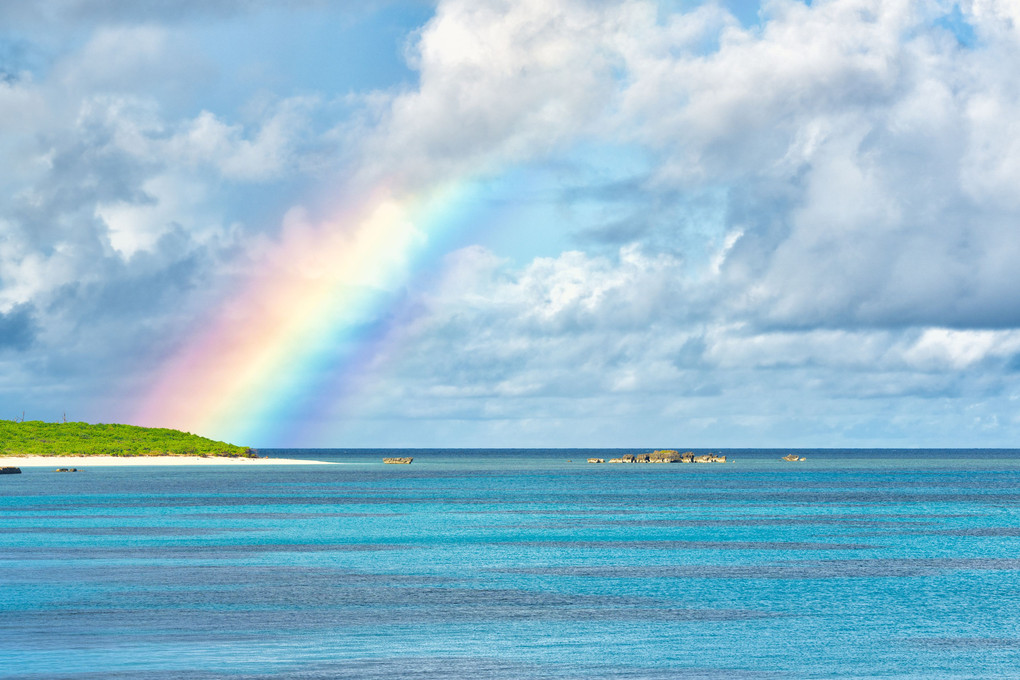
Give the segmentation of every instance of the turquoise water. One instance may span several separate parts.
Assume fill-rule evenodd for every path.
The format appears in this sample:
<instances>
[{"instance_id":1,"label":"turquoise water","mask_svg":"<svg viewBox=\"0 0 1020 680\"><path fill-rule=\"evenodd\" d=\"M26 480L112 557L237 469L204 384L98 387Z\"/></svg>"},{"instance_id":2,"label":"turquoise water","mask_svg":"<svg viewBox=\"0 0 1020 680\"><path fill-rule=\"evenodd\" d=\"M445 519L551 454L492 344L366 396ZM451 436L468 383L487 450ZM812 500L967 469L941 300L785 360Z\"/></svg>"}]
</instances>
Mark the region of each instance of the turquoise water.
<instances>
[{"instance_id":1,"label":"turquoise water","mask_svg":"<svg viewBox=\"0 0 1020 680\"><path fill-rule=\"evenodd\" d=\"M267 453L340 462L333 466L88 468L76 474L36 468L0 479L0 678L830 678L1020 678L1020 451L802 451L805 463L783 463L776 451L727 451L732 463L701 465L587 465L585 458L618 456L621 451L330 451L271 451ZM382 456L414 455L411 466L382 465Z\"/></svg>"}]
</instances>

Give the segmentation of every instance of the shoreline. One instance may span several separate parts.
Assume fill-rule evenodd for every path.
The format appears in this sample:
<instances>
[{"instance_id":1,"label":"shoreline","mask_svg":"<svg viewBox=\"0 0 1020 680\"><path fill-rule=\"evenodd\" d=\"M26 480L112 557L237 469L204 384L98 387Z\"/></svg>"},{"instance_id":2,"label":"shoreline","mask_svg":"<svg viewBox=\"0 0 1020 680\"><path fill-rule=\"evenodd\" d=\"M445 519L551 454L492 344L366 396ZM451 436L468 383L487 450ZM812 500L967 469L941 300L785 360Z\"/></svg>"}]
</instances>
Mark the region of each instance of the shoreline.
<instances>
[{"instance_id":1,"label":"shoreline","mask_svg":"<svg viewBox=\"0 0 1020 680\"><path fill-rule=\"evenodd\" d=\"M46 456L31 455L27 456L0 456L0 467L56 467L125 466L191 466L214 465L247 465L251 466L272 465L333 465L330 462L300 459L274 458L256 458L213 456L80 456Z\"/></svg>"}]
</instances>

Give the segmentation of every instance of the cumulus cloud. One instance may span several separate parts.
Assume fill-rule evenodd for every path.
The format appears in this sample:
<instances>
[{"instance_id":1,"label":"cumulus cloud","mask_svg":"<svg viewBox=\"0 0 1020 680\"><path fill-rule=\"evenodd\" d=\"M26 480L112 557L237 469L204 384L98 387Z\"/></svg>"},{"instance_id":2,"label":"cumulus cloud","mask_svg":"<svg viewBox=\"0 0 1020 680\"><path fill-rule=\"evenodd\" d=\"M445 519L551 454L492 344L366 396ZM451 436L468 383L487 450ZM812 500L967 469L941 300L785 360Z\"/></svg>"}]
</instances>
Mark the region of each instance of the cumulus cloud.
<instances>
[{"instance_id":1,"label":"cumulus cloud","mask_svg":"<svg viewBox=\"0 0 1020 680\"><path fill-rule=\"evenodd\" d=\"M951 9L936 2L843 0L806 5L788 0L765 5L762 27L746 28L714 4L664 19L646 2L610 6L577 2L489 4L446 2L423 30L412 54L422 77L418 90L396 97L371 148L374 159L407 173L483 172L517 160L541 158L590 137L637 144L655 154L654 168L637 189L645 206L662 196L675 202L719 186L728 186L730 216L723 232L743 234L723 264L731 298L762 323L814 325L997 325L1015 323L1017 311L1004 294L1018 283L1005 264L1019 255L1013 233L1016 205L1017 88L1002 65L1018 63L1017 40L1007 37L1008 9L993 3L966 8L965 16L987 41L975 50L964 47L937 20ZM650 238L649 230L629 222L602 233Z\"/></svg>"},{"instance_id":2,"label":"cumulus cloud","mask_svg":"<svg viewBox=\"0 0 1020 680\"><path fill-rule=\"evenodd\" d=\"M603 109L613 93L612 56L602 43L607 18L602 11L566 0L547 2L529 0L522 2L441 2L435 18L422 29L410 52L410 64L421 73L418 87L391 100L377 131L367 146L373 172L383 174L397 173L414 186L443 174L448 175L492 171L508 164L561 148L587 127L587 123Z\"/></svg>"}]
</instances>

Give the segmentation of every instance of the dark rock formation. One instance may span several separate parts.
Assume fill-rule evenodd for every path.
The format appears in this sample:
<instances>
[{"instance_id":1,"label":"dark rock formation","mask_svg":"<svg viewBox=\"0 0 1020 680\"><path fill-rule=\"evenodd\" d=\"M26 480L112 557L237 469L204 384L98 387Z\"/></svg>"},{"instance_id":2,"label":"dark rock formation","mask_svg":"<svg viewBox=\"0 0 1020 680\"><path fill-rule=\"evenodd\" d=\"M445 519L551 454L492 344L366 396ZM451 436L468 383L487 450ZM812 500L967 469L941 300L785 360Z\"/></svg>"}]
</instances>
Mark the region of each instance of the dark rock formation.
<instances>
[{"instance_id":1,"label":"dark rock formation","mask_svg":"<svg viewBox=\"0 0 1020 680\"><path fill-rule=\"evenodd\" d=\"M0 474L21 474L21 471L19 467L0 467Z\"/></svg>"},{"instance_id":2,"label":"dark rock formation","mask_svg":"<svg viewBox=\"0 0 1020 680\"><path fill-rule=\"evenodd\" d=\"M409 464L413 461L413 457L390 457L382 459L385 464Z\"/></svg>"}]
</instances>

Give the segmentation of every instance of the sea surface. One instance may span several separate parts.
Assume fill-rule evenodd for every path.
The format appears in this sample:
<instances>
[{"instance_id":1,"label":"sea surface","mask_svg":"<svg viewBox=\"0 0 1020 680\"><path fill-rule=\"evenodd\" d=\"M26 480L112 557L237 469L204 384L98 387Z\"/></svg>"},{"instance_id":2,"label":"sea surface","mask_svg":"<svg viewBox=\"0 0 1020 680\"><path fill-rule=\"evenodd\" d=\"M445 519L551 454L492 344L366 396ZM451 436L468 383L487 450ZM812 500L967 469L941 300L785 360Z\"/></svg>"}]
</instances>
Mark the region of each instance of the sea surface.
<instances>
[{"instance_id":1,"label":"sea surface","mask_svg":"<svg viewBox=\"0 0 1020 680\"><path fill-rule=\"evenodd\" d=\"M105 678L482 679L491 678L1020 678L1020 450L801 450L805 462L781 462L784 451L727 450L727 464L586 464L585 459L648 450L273 450L263 454L334 461L334 466L196 467L88 467L76 474L26 467L22 475L0 476L0 678ZM382 465L384 455L413 455L413 465Z\"/></svg>"}]
</instances>

